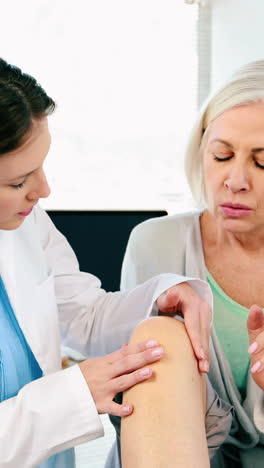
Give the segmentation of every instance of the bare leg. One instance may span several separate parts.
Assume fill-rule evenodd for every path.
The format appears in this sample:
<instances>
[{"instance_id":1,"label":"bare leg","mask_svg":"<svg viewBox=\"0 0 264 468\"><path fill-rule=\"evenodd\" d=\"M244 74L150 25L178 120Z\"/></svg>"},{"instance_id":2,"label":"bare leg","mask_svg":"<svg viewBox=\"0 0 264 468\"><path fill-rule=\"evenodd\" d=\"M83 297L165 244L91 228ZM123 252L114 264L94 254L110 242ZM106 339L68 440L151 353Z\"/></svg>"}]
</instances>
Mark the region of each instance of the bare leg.
<instances>
[{"instance_id":1,"label":"bare leg","mask_svg":"<svg viewBox=\"0 0 264 468\"><path fill-rule=\"evenodd\" d=\"M155 317L142 322L134 331L131 342L140 341L153 337L159 340L165 351L165 356L161 361L151 365L155 374L151 379L126 391L124 395L124 401L132 403L135 407L132 415L122 419L121 428L121 444L122 468L206 468L210 467L205 431L206 391L205 378L199 373L196 359L183 323L177 320L166 317Z\"/></svg>"}]
</instances>

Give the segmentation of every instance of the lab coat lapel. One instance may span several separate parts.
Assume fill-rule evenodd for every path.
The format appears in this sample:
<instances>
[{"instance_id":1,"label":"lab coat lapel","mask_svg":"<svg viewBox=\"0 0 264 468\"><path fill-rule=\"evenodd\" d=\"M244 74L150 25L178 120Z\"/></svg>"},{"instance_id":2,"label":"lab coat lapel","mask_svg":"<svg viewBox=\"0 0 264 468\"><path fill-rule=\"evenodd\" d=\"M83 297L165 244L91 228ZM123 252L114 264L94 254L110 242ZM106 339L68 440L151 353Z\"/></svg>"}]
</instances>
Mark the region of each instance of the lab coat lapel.
<instances>
[{"instance_id":1,"label":"lab coat lapel","mask_svg":"<svg viewBox=\"0 0 264 468\"><path fill-rule=\"evenodd\" d=\"M24 263L24 252L21 251L17 238L17 230L13 231L0 231L0 267L2 279L15 315L27 341L35 356L39 356L38 343L36 339L37 335L34 324L31 319L33 306L29 294L29 283L32 288L32 280L28 283L31 277L30 268Z\"/></svg>"},{"instance_id":2,"label":"lab coat lapel","mask_svg":"<svg viewBox=\"0 0 264 468\"><path fill-rule=\"evenodd\" d=\"M14 250L14 231L8 231L0 230L0 273L9 297L10 302L15 311L17 300L17 295L15 268L16 269Z\"/></svg>"},{"instance_id":3,"label":"lab coat lapel","mask_svg":"<svg viewBox=\"0 0 264 468\"><path fill-rule=\"evenodd\" d=\"M58 327L56 327L56 304L54 299L53 286L53 278L47 276L46 267L43 261L43 253L38 245L32 224L25 221L19 229L12 231L0 231L0 265L2 278L11 304L21 329L31 349L44 373L49 373L57 370L60 365L60 356L58 350L60 349ZM46 339L42 339L46 334Z\"/></svg>"}]
</instances>

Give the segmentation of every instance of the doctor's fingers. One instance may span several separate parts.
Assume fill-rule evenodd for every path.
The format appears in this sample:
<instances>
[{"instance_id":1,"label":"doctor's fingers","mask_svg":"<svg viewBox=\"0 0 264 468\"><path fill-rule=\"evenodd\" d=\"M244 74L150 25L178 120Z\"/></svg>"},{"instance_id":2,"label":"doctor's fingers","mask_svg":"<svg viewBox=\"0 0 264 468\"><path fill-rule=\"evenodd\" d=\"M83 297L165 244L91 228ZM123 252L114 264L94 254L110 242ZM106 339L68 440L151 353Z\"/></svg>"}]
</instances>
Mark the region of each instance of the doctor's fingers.
<instances>
[{"instance_id":1,"label":"doctor's fingers","mask_svg":"<svg viewBox=\"0 0 264 468\"><path fill-rule=\"evenodd\" d=\"M124 356L121 355L120 359L115 360L114 362L109 359L112 355L105 356L106 371L106 375L111 379L116 378L114 377L125 376L122 374L128 374L149 364L155 362L159 360L163 357L164 353L163 347L157 346L153 347L155 348L148 349L140 352L136 352L133 354L128 354Z\"/></svg>"},{"instance_id":2,"label":"doctor's fingers","mask_svg":"<svg viewBox=\"0 0 264 468\"><path fill-rule=\"evenodd\" d=\"M194 289L187 283L183 282L171 287L162 293L157 300L157 304L160 311L166 313L173 314L177 311L181 310L184 304L192 303L193 299L194 301L198 298L200 301L200 298Z\"/></svg>"},{"instance_id":3,"label":"doctor's fingers","mask_svg":"<svg viewBox=\"0 0 264 468\"><path fill-rule=\"evenodd\" d=\"M149 339L141 342L130 344L124 344L121 348L116 351L105 356L105 358L107 358L109 362L114 362L119 360L129 355L139 353L146 350L154 348L159 346L159 342L157 340L153 339Z\"/></svg>"},{"instance_id":4,"label":"doctor's fingers","mask_svg":"<svg viewBox=\"0 0 264 468\"><path fill-rule=\"evenodd\" d=\"M86 381L92 396L98 412L99 414L108 413L119 416L125 416L129 414L133 411L133 407L129 404L119 405L113 402L113 398L120 392L125 390L141 382L146 380L152 376L152 369L147 366L114 378L109 378L107 372L110 364L106 365L102 358L94 358L82 362L78 364Z\"/></svg>"},{"instance_id":5,"label":"doctor's fingers","mask_svg":"<svg viewBox=\"0 0 264 468\"><path fill-rule=\"evenodd\" d=\"M199 370L202 372L209 372L209 345L211 322L211 308L205 301L201 300L196 300L193 304L189 304L184 306L183 314L184 316L185 326L191 342L195 355L199 361Z\"/></svg>"},{"instance_id":6,"label":"doctor's fingers","mask_svg":"<svg viewBox=\"0 0 264 468\"><path fill-rule=\"evenodd\" d=\"M179 313L184 317L186 329L190 339L195 355L199 361L199 369L203 372L208 372L209 364L209 339L212 313L211 308L199 295L192 286L185 282L183 282L170 288L161 295L157 300L157 304L161 312L174 313Z\"/></svg>"},{"instance_id":7,"label":"doctor's fingers","mask_svg":"<svg viewBox=\"0 0 264 468\"><path fill-rule=\"evenodd\" d=\"M109 380L131 372L141 368L150 363L155 362L161 359L163 355L163 348L155 345L153 348L146 349L143 351L138 351L138 347L142 347L142 345L132 344L126 346L117 352L100 357L87 359L81 362L79 366L90 388L91 384L96 390L101 388L101 385L105 385ZM127 349L135 352L132 355ZM143 343L149 343L149 340ZM143 344L143 349L146 347Z\"/></svg>"},{"instance_id":8,"label":"doctor's fingers","mask_svg":"<svg viewBox=\"0 0 264 468\"><path fill-rule=\"evenodd\" d=\"M120 352L120 358L116 360L116 353L109 354L103 357L93 358L82 361L79 366L88 385L93 394L94 392L98 393L105 392L105 385L108 385L108 382L117 377L131 373L149 364L157 361L162 358L164 353L163 348L154 346L156 347L132 354L122 355L125 353ZM131 344L125 347L136 350L138 347ZM146 378L146 376L139 372L138 376ZM113 355L114 354L115 359L113 362Z\"/></svg>"},{"instance_id":9,"label":"doctor's fingers","mask_svg":"<svg viewBox=\"0 0 264 468\"><path fill-rule=\"evenodd\" d=\"M137 384L146 380L151 377L153 372L150 367L145 367L138 370L121 376L111 380L106 383L105 388L105 397L100 399L102 400L96 404L99 413L107 413L121 417L126 416L132 413L133 409L133 405L128 403L124 404L118 404L113 401L113 398L120 392L122 392L132 387Z\"/></svg>"},{"instance_id":10,"label":"doctor's fingers","mask_svg":"<svg viewBox=\"0 0 264 468\"><path fill-rule=\"evenodd\" d=\"M210 362L210 358L209 347L211 331L211 319L212 317L211 312L211 308L207 303L203 302L201 305L200 312L200 326L202 345L205 355L205 359L200 359L199 362L199 370L202 372L209 372Z\"/></svg>"}]
</instances>

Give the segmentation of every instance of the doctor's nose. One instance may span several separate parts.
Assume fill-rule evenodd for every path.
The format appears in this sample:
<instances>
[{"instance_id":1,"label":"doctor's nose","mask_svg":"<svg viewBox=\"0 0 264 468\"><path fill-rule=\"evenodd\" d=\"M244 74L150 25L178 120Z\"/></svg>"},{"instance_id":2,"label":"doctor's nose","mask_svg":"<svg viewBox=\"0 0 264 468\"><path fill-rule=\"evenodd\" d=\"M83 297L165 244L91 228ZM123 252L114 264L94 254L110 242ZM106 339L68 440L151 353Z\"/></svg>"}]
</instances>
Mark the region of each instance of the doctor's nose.
<instances>
[{"instance_id":1,"label":"doctor's nose","mask_svg":"<svg viewBox=\"0 0 264 468\"><path fill-rule=\"evenodd\" d=\"M27 194L27 198L30 200L37 200L40 198L47 198L50 194L51 191L45 174L43 170L41 168L35 176L34 185L31 189L29 193Z\"/></svg>"}]
</instances>

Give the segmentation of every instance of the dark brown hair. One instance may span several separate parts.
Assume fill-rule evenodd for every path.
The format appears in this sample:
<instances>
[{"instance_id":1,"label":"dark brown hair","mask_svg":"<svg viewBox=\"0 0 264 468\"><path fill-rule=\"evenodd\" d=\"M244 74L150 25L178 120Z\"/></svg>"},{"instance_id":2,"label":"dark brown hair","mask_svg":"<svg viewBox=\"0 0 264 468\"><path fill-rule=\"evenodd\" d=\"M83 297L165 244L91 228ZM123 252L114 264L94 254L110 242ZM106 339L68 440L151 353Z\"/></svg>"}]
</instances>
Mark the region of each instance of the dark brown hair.
<instances>
[{"instance_id":1,"label":"dark brown hair","mask_svg":"<svg viewBox=\"0 0 264 468\"><path fill-rule=\"evenodd\" d=\"M19 147L24 141L31 127L33 119L41 118L49 115L55 110L55 103L46 93L34 77L21 71L18 67L9 64L4 60L0 58L0 155L9 152Z\"/></svg>"}]
</instances>

